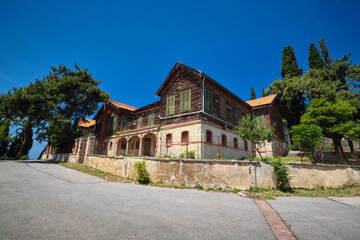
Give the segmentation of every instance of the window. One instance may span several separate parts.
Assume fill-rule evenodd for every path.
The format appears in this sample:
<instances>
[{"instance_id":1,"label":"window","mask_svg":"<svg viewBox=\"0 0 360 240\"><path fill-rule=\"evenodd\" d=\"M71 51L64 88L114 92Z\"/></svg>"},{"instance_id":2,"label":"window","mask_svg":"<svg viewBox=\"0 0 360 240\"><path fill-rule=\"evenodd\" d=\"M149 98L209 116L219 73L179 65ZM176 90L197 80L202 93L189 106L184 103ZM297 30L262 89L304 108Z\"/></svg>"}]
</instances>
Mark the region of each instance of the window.
<instances>
[{"instance_id":1,"label":"window","mask_svg":"<svg viewBox=\"0 0 360 240\"><path fill-rule=\"evenodd\" d=\"M141 128L143 121L143 116L142 115L138 115L137 126L137 128Z\"/></svg>"},{"instance_id":2,"label":"window","mask_svg":"<svg viewBox=\"0 0 360 240\"><path fill-rule=\"evenodd\" d=\"M227 146L227 139L226 135L222 134L224 135L221 135L221 141L223 146Z\"/></svg>"},{"instance_id":3,"label":"window","mask_svg":"<svg viewBox=\"0 0 360 240\"><path fill-rule=\"evenodd\" d=\"M113 143L111 142L110 141L109 148L109 149L113 149L112 148Z\"/></svg>"},{"instance_id":4,"label":"window","mask_svg":"<svg viewBox=\"0 0 360 240\"><path fill-rule=\"evenodd\" d=\"M167 97L166 106L166 115L169 116L167 115L172 115L174 114L174 110L175 96L173 93L172 95L171 95Z\"/></svg>"},{"instance_id":5,"label":"window","mask_svg":"<svg viewBox=\"0 0 360 240\"><path fill-rule=\"evenodd\" d=\"M149 126L153 126L154 124L154 113L155 112L151 111L148 116L149 121L148 119Z\"/></svg>"},{"instance_id":6,"label":"window","mask_svg":"<svg viewBox=\"0 0 360 240\"><path fill-rule=\"evenodd\" d=\"M256 118L259 123L264 124L264 118L265 112L264 111L260 111L255 113Z\"/></svg>"},{"instance_id":7,"label":"window","mask_svg":"<svg viewBox=\"0 0 360 240\"><path fill-rule=\"evenodd\" d=\"M136 141L135 145L135 149L139 149L139 147L140 141Z\"/></svg>"},{"instance_id":8,"label":"window","mask_svg":"<svg viewBox=\"0 0 360 240\"><path fill-rule=\"evenodd\" d=\"M187 131L185 131L181 133L181 143L185 143L188 144L189 142L189 132Z\"/></svg>"},{"instance_id":9,"label":"window","mask_svg":"<svg viewBox=\"0 0 360 240\"><path fill-rule=\"evenodd\" d=\"M210 130L206 130L206 143L212 143L212 132Z\"/></svg>"},{"instance_id":10,"label":"window","mask_svg":"<svg viewBox=\"0 0 360 240\"><path fill-rule=\"evenodd\" d=\"M211 112L213 111L213 93L212 89L205 87L205 92L204 96L205 100L205 110Z\"/></svg>"},{"instance_id":11,"label":"window","mask_svg":"<svg viewBox=\"0 0 360 240\"><path fill-rule=\"evenodd\" d=\"M233 141L234 148L238 148L238 139L236 138L234 138Z\"/></svg>"},{"instance_id":12,"label":"window","mask_svg":"<svg viewBox=\"0 0 360 240\"><path fill-rule=\"evenodd\" d=\"M184 90L181 92L181 104L180 111L183 112L190 111L191 109L191 88Z\"/></svg>"},{"instance_id":13,"label":"window","mask_svg":"<svg viewBox=\"0 0 360 240\"><path fill-rule=\"evenodd\" d=\"M226 115L226 101L224 97L220 96L220 117L225 119L227 118Z\"/></svg>"},{"instance_id":14,"label":"window","mask_svg":"<svg viewBox=\"0 0 360 240\"><path fill-rule=\"evenodd\" d=\"M167 134L166 137L166 145L169 146L167 145L172 145L172 134Z\"/></svg>"},{"instance_id":15,"label":"window","mask_svg":"<svg viewBox=\"0 0 360 240\"><path fill-rule=\"evenodd\" d=\"M235 104L231 104L232 119L233 122L237 124L237 113Z\"/></svg>"},{"instance_id":16,"label":"window","mask_svg":"<svg viewBox=\"0 0 360 240\"><path fill-rule=\"evenodd\" d=\"M248 143L245 139L244 141L244 149L247 150L248 150Z\"/></svg>"}]
</instances>

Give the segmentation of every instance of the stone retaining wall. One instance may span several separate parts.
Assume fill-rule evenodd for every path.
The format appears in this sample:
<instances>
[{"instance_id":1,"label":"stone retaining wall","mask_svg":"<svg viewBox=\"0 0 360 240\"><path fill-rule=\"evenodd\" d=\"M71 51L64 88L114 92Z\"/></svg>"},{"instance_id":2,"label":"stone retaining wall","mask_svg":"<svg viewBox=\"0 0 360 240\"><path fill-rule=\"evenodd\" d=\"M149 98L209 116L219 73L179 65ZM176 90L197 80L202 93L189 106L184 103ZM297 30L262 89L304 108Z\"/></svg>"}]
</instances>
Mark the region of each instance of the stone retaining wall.
<instances>
[{"instance_id":1,"label":"stone retaining wall","mask_svg":"<svg viewBox=\"0 0 360 240\"><path fill-rule=\"evenodd\" d=\"M150 173L151 181L155 182L162 181L166 183L172 183L176 185L182 185L193 186L199 184L206 188L211 187L215 188L229 186L233 188L243 189L247 189L256 187L261 188L270 188L276 186L276 177L273 172L273 169L270 163L245 161L225 160L164 159L158 158L113 157L98 155L88 155L85 159L84 164L94 167L103 171L109 172L122 177L129 177L135 179L137 176L134 164L138 161L146 161L147 169ZM348 166L321 165L303 164L290 164L290 174L291 178L290 183L291 187L302 188L339 187L354 185L360 185L360 167Z\"/></svg>"}]
</instances>

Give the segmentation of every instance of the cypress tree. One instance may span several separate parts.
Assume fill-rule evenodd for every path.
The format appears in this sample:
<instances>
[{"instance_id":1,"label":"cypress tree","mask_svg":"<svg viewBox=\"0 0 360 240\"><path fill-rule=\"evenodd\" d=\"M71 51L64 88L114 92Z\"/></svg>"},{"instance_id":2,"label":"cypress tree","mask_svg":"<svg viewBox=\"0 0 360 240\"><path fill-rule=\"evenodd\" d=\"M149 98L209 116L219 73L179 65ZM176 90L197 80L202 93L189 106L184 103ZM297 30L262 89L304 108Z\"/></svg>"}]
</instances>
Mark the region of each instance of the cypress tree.
<instances>
[{"instance_id":1,"label":"cypress tree","mask_svg":"<svg viewBox=\"0 0 360 240\"><path fill-rule=\"evenodd\" d=\"M262 89L262 97L266 97L266 95L263 87Z\"/></svg>"},{"instance_id":2,"label":"cypress tree","mask_svg":"<svg viewBox=\"0 0 360 240\"><path fill-rule=\"evenodd\" d=\"M252 86L251 88L251 93L250 100L252 100L256 99L256 95L254 90Z\"/></svg>"},{"instance_id":3,"label":"cypress tree","mask_svg":"<svg viewBox=\"0 0 360 240\"><path fill-rule=\"evenodd\" d=\"M286 78L292 78L297 76L301 76L303 73L303 69L298 66L293 47L289 46L284 47L282 58L281 73L283 79Z\"/></svg>"},{"instance_id":4,"label":"cypress tree","mask_svg":"<svg viewBox=\"0 0 360 240\"><path fill-rule=\"evenodd\" d=\"M312 42L309 47L309 53L308 60L310 69L320 69L325 67L325 64L318 50L314 44Z\"/></svg>"},{"instance_id":5,"label":"cypress tree","mask_svg":"<svg viewBox=\"0 0 360 240\"><path fill-rule=\"evenodd\" d=\"M330 67L328 66L333 62L333 58L331 57L329 57L329 51L327 46L323 38L322 37L319 41L321 52L326 67Z\"/></svg>"}]
</instances>

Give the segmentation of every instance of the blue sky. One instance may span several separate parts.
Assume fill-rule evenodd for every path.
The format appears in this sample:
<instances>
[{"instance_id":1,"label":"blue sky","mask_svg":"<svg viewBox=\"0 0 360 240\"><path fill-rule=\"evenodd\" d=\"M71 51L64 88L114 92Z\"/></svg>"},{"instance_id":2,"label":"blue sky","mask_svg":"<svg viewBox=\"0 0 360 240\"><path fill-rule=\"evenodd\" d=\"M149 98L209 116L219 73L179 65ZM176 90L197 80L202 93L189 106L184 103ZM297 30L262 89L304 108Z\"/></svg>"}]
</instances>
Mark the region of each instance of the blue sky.
<instances>
[{"instance_id":1,"label":"blue sky","mask_svg":"<svg viewBox=\"0 0 360 240\"><path fill-rule=\"evenodd\" d=\"M360 1L169 1L35 1L0 0L0 93L4 93L15 87L26 86L35 79L46 75L52 66L63 64L73 68L74 61L82 68L87 68L96 80L102 80L101 88L111 94L112 99L137 107L156 101L154 94L175 63L179 61L204 72L245 100L249 100L251 86L255 89L257 96L261 97L261 90L273 82L274 78L280 78L281 59L283 47L289 45L293 46L299 64L305 71L309 69L307 61L309 44L314 42L318 48L318 41L321 37L325 39L332 57L339 58L351 51L354 63L360 63ZM36 142L30 156L35 159L42 147Z\"/></svg>"}]
</instances>

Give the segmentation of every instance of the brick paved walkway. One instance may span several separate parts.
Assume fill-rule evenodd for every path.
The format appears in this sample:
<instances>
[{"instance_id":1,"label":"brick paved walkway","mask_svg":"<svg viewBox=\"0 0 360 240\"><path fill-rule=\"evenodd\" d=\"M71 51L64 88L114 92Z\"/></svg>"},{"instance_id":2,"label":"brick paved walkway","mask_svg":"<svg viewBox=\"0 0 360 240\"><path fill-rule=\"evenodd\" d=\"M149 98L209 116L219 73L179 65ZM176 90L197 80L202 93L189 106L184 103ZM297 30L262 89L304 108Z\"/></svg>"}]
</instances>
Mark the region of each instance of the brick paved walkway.
<instances>
[{"instance_id":1,"label":"brick paved walkway","mask_svg":"<svg viewBox=\"0 0 360 240\"><path fill-rule=\"evenodd\" d=\"M262 213L266 219L269 225L277 240L282 240L297 239L295 236L288 228L279 216L275 211L266 201L262 200L255 200L255 201L259 208Z\"/></svg>"}]
</instances>

